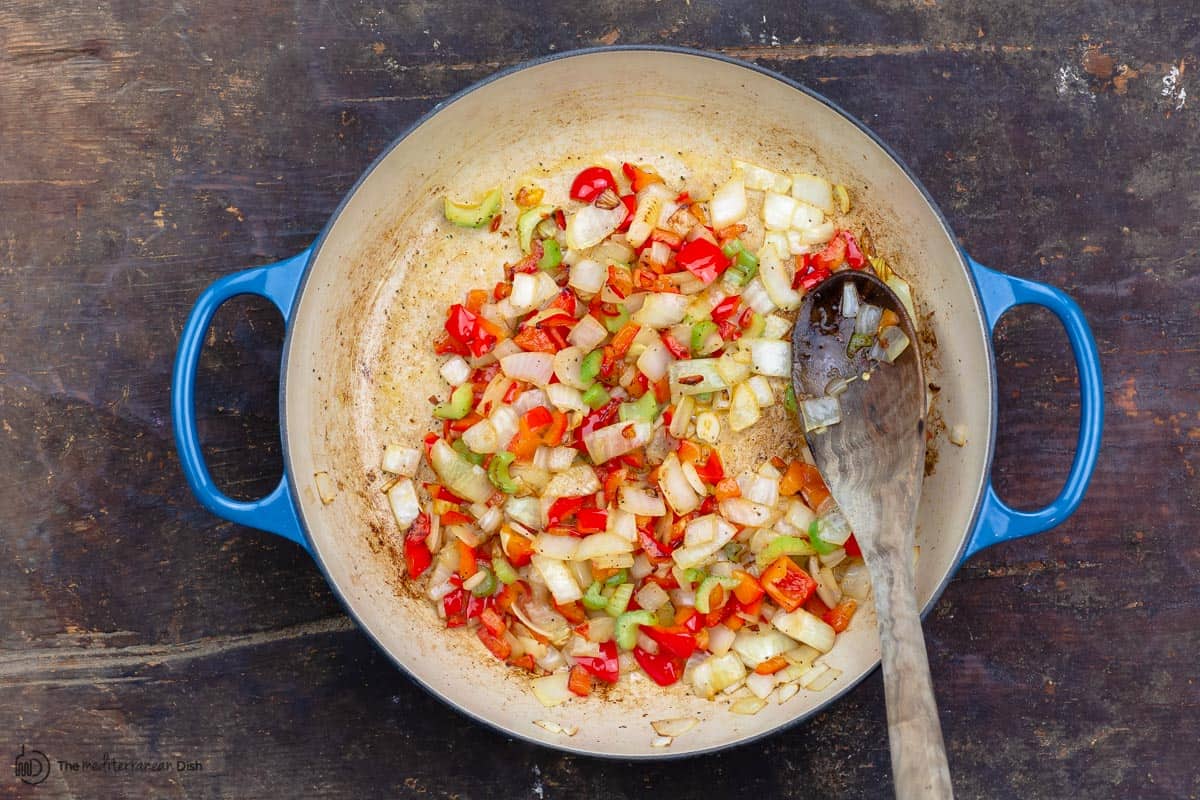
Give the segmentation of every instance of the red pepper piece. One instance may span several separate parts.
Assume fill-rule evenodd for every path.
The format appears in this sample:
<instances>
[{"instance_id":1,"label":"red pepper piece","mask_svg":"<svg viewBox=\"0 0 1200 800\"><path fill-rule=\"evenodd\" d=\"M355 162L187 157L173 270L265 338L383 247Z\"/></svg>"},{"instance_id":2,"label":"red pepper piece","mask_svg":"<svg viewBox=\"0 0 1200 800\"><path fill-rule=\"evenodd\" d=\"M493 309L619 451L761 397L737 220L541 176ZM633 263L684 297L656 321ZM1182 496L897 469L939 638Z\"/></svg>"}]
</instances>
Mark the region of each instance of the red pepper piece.
<instances>
[{"instance_id":1,"label":"red pepper piece","mask_svg":"<svg viewBox=\"0 0 1200 800\"><path fill-rule=\"evenodd\" d=\"M739 295L730 295L722 300L712 309L711 314L712 320L717 323L725 322L736 315L740 299Z\"/></svg>"},{"instance_id":2,"label":"red pepper piece","mask_svg":"<svg viewBox=\"0 0 1200 800\"><path fill-rule=\"evenodd\" d=\"M421 512L406 534L404 544L404 555L408 576L412 578L417 578L431 565L432 555L425 541L430 532L430 519L427 513Z\"/></svg>"},{"instance_id":3,"label":"red pepper piece","mask_svg":"<svg viewBox=\"0 0 1200 800\"><path fill-rule=\"evenodd\" d=\"M481 318L471 312L461 304L454 304L450 309L447 320L444 327L450 338L466 346L474 356L481 357L491 350L497 340L496 336L486 330Z\"/></svg>"},{"instance_id":4,"label":"red pepper piece","mask_svg":"<svg viewBox=\"0 0 1200 800\"><path fill-rule=\"evenodd\" d=\"M597 166L592 166L583 170L577 175L572 184L570 194L572 199L590 203L607 189L616 189L616 181L611 171L603 167Z\"/></svg>"},{"instance_id":5,"label":"red pepper piece","mask_svg":"<svg viewBox=\"0 0 1200 800\"><path fill-rule=\"evenodd\" d=\"M840 234L846 244L845 261L853 269L862 269L866 263L866 259L853 235L849 231L843 230Z\"/></svg>"},{"instance_id":6,"label":"red pepper piece","mask_svg":"<svg viewBox=\"0 0 1200 800\"><path fill-rule=\"evenodd\" d=\"M639 665L654 682L661 686L669 686L679 681L683 673L684 659L669 656L662 654L651 654L639 647L635 647L633 654Z\"/></svg>"},{"instance_id":7,"label":"red pepper piece","mask_svg":"<svg viewBox=\"0 0 1200 800\"><path fill-rule=\"evenodd\" d=\"M576 663L597 678L611 684L616 683L619 677L619 661L615 641L609 640L598 645L602 656L592 657L575 657Z\"/></svg>"},{"instance_id":8,"label":"red pepper piece","mask_svg":"<svg viewBox=\"0 0 1200 800\"><path fill-rule=\"evenodd\" d=\"M703 238L697 238L683 246L676 257L676 264L694 275L706 284L710 284L728 268L731 261L717 245Z\"/></svg>"},{"instance_id":9,"label":"red pepper piece","mask_svg":"<svg viewBox=\"0 0 1200 800\"><path fill-rule=\"evenodd\" d=\"M626 209L626 214L618 228L618 232L622 232L627 231L631 223L637 208L637 199L635 194L630 194L620 197Z\"/></svg>"},{"instance_id":10,"label":"red pepper piece","mask_svg":"<svg viewBox=\"0 0 1200 800\"><path fill-rule=\"evenodd\" d=\"M675 629L656 626L643 626L639 630L659 645L660 650L678 658L686 659L691 656L697 646L694 634L686 629Z\"/></svg>"},{"instance_id":11,"label":"red pepper piece","mask_svg":"<svg viewBox=\"0 0 1200 800\"><path fill-rule=\"evenodd\" d=\"M686 359L690 358L690 352L688 347L675 340L673 336L668 333L662 333L661 338L663 343L667 348L673 357L677 359Z\"/></svg>"},{"instance_id":12,"label":"red pepper piece","mask_svg":"<svg viewBox=\"0 0 1200 800\"><path fill-rule=\"evenodd\" d=\"M853 557L862 557L862 551L860 545L856 540L854 534L851 534L843 546L848 556Z\"/></svg>"},{"instance_id":13,"label":"red pepper piece","mask_svg":"<svg viewBox=\"0 0 1200 800\"><path fill-rule=\"evenodd\" d=\"M697 466L696 470L698 474L704 482L714 485L724 478L725 474L721 460L716 450L712 450L709 454L703 466Z\"/></svg>"},{"instance_id":14,"label":"red pepper piece","mask_svg":"<svg viewBox=\"0 0 1200 800\"><path fill-rule=\"evenodd\" d=\"M553 502L547 511L547 520L549 525L555 525L559 524L573 515L583 506L586 498L582 497L561 497Z\"/></svg>"},{"instance_id":15,"label":"red pepper piece","mask_svg":"<svg viewBox=\"0 0 1200 800\"><path fill-rule=\"evenodd\" d=\"M607 511L599 509L580 509L577 514L577 524L578 528L581 533L594 533L606 531L607 526Z\"/></svg>"}]
</instances>

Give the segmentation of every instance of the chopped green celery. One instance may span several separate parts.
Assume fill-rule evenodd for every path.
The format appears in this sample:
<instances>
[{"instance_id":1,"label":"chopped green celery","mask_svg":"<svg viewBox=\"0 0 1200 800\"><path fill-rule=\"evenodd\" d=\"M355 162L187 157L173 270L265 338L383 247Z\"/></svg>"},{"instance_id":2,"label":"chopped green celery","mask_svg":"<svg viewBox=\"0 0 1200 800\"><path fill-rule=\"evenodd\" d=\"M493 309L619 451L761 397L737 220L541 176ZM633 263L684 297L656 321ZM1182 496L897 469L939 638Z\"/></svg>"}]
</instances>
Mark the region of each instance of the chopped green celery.
<instances>
[{"instance_id":1,"label":"chopped green celery","mask_svg":"<svg viewBox=\"0 0 1200 800\"><path fill-rule=\"evenodd\" d=\"M617 586L628 581L629 573L627 569L622 569L611 576L604 581L605 585L612 586Z\"/></svg>"},{"instance_id":2,"label":"chopped green celery","mask_svg":"<svg viewBox=\"0 0 1200 800\"><path fill-rule=\"evenodd\" d=\"M840 546L825 542L820 536L820 529L819 518L811 523L808 531L809 541L813 550L815 550L817 554L824 555L832 552Z\"/></svg>"},{"instance_id":3,"label":"chopped green celery","mask_svg":"<svg viewBox=\"0 0 1200 800\"><path fill-rule=\"evenodd\" d=\"M505 559L501 557L495 557L493 560L493 569L496 576L504 585L511 585L519 580L519 575L513 566Z\"/></svg>"},{"instance_id":4,"label":"chopped green celery","mask_svg":"<svg viewBox=\"0 0 1200 800\"><path fill-rule=\"evenodd\" d=\"M630 315L623 304L619 308L620 310L618 315L612 316L602 313L604 326L610 333L615 334L629 322Z\"/></svg>"},{"instance_id":5,"label":"chopped green celery","mask_svg":"<svg viewBox=\"0 0 1200 800\"><path fill-rule=\"evenodd\" d=\"M693 356L704 355L701 351L705 343L712 334L717 333L718 329L716 323L710 320L704 320L693 325L691 333L691 352Z\"/></svg>"},{"instance_id":6,"label":"chopped green celery","mask_svg":"<svg viewBox=\"0 0 1200 800\"><path fill-rule=\"evenodd\" d=\"M580 377L582 382L586 384L591 384L599 374L603 359L603 352L600 350L594 350L585 356L581 362L580 371Z\"/></svg>"},{"instance_id":7,"label":"chopped green celery","mask_svg":"<svg viewBox=\"0 0 1200 800\"><path fill-rule=\"evenodd\" d=\"M690 584L694 584L702 582L707 576L705 572L698 568L692 567L684 570L684 579Z\"/></svg>"},{"instance_id":8,"label":"chopped green celery","mask_svg":"<svg viewBox=\"0 0 1200 800\"><path fill-rule=\"evenodd\" d=\"M614 637L619 647L624 650L632 650L637 644L638 628L642 625L654 625L657 621L656 615L648 610L642 609L623 613L617 618Z\"/></svg>"},{"instance_id":9,"label":"chopped green celery","mask_svg":"<svg viewBox=\"0 0 1200 800\"><path fill-rule=\"evenodd\" d=\"M465 459L471 463L477 465L482 464L485 459L485 455L476 453L470 450L463 439L457 439L451 445L454 450Z\"/></svg>"},{"instance_id":10,"label":"chopped green celery","mask_svg":"<svg viewBox=\"0 0 1200 800\"><path fill-rule=\"evenodd\" d=\"M515 460L515 454L508 451L501 451L494 454L487 470L488 477L495 487L506 494L515 494L518 488L515 482L509 474L509 465Z\"/></svg>"},{"instance_id":11,"label":"chopped green celery","mask_svg":"<svg viewBox=\"0 0 1200 800\"><path fill-rule=\"evenodd\" d=\"M710 599L712 591L718 586L731 590L740 584L740 579L729 577L708 576L700 584L695 594L695 608L697 612L706 614L711 612Z\"/></svg>"},{"instance_id":12,"label":"chopped green celery","mask_svg":"<svg viewBox=\"0 0 1200 800\"><path fill-rule=\"evenodd\" d=\"M486 567L481 566L478 571L486 577L470 591L475 597L487 597L493 594L496 588L497 582L494 573Z\"/></svg>"},{"instance_id":13,"label":"chopped green celery","mask_svg":"<svg viewBox=\"0 0 1200 800\"><path fill-rule=\"evenodd\" d=\"M738 254L736 260L737 266L745 272L747 280L753 278L757 273L759 264L758 257L750 251L743 249Z\"/></svg>"},{"instance_id":14,"label":"chopped green celery","mask_svg":"<svg viewBox=\"0 0 1200 800\"><path fill-rule=\"evenodd\" d=\"M734 259L744 249L742 244L739 239L734 239L727 242L722 248L722 252L727 258Z\"/></svg>"},{"instance_id":15,"label":"chopped green celery","mask_svg":"<svg viewBox=\"0 0 1200 800\"><path fill-rule=\"evenodd\" d=\"M435 418L458 420L464 418L471 410L473 398L472 386L469 382L462 384L454 389L448 402L438 404L433 411Z\"/></svg>"},{"instance_id":16,"label":"chopped green celery","mask_svg":"<svg viewBox=\"0 0 1200 800\"><path fill-rule=\"evenodd\" d=\"M753 312L750 324L745 330L744 335L747 338L756 338L760 337L765 329L766 321L765 317L757 312Z\"/></svg>"},{"instance_id":17,"label":"chopped green celery","mask_svg":"<svg viewBox=\"0 0 1200 800\"><path fill-rule=\"evenodd\" d=\"M859 351L871 346L875 338L874 334L868 333L869 334L853 333L847 348L847 356L852 357Z\"/></svg>"},{"instance_id":18,"label":"chopped green celery","mask_svg":"<svg viewBox=\"0 0 1200 800\"><path fill-rule=\"evenodd\" d=\"M625 612L632 597L634 586L632 583L624 583L617 586L614 592L608 599L605 606L605 611L611 616L618 617Z\"/></svg>"},{"instance_id":19,"label":"chopped green celery","mask_svg":"<svg viewBox=\"0 0 1200 800\"><path fill-rule=\"evenodd\" d=\"M453 202L448 196L444 198L444 213L447 220L454 224L462 227L479 228L489 224L494 217L500 212L502 205L502 196L500 188L492 189L478 204L461 204Z\"/></svg>"},{"instance_id":20,"label":"chopped green celery","mask_svg":"<svg viewBox=\"0 0 1200 800\"><path fill-rule=\"evenodd\" d=\"M798 406L793 385L789 382L786 389L784 400L785 409L790 413L794 414L798 412Z\"/></svg>"},{"instance_id":21,"label":"chopped green celery","mask_svg":"<svg viewBox=\"0 0 1200 800\"><path fill-rule=\"evenodd\" d=\"M584 606L590 610L604 610L608 603L608 599L602 595L602 591L603 585L598 581L593 581L584 595L582 599Z\"/></svg>"},{"instance_id":22,"label":"chopped green celery","mask_svg":"<svg viewBox=\"0 0 1200 800\"><path fill-rule=\"evenodd\" d=\"M539 269L549 272L554 272L560 265L562 261L562 254L560 246L555 239L549 238L542 241L543 249L543 254L538 263Z\"/></svg>"},{"instance_id":23,"label":"chopped green celery","mask_svg":"<svg viewBox=\"0 0 1200 800\"><path fill-rule=\"evenodd\" d=\"M808 541L799 537L783 535L775 539L756 555L756 563L760 568L764 568L774 562L781 556L809 556L818 552L815 546Z\"/></svg>"},{"instance_id":24,"label":"chopped green celery","mask_svg":"<svg viewBox=\"0 0 1200 800\"><path fill-rule=\"evenodd\" d=\"M660 407L655 401L655 397L652 391L648 391L635 401L621 404L619 408L619 420L623 422L632 421L653 422L659 414ZM583 401L587 404L587 392L585 392ZM590 406L594 408L599 406Z\"/></svg>"},{"instance_id":25,"label":"chopped green celery","mask_svg":"<svg viewBox=\"0 0 1200 800\"><path fill-rule=\"evenodd\" d=\"M695 402L702 404L710 404L713 399L713 392L706 392L694 395Z\"/></svg>"},{"instance_id":26,"label":"chopped green celery","mask_svg":"<svg viewBox=\"0 0 1200 800\"><path fill-rule=\"evenodd\" d=\"M525 211L520 214L517 221L517 228L519 244L523 253L530 253L532 246L532 238L536 227L556 210L553 205L541 205Z\"/></svg>"},{"instance_id":27,"label":"chopped green celery","mask_svg":"<svg viewBox=\"0 0 1200 800\"><path fill-rule=\"evenodd\" d=\"M583 393L582 398L583 403L593 410L600 408L609 402L610 396L606 389L600 383L595 383Z\"/></svg>"},{"instance_id":28,"label":"chopped green celery","mask_svg":"<svg viewBox=\"0 0 1200 800\"><path fill-rule=\"evenodd\" d=\"M739 240L735 240L726 244L723 249L724 254L733 261L729 269L725 272L724 280L734 286L744 286L758 273L758 258L743 246Z\"/></svg>"}]
</instances>

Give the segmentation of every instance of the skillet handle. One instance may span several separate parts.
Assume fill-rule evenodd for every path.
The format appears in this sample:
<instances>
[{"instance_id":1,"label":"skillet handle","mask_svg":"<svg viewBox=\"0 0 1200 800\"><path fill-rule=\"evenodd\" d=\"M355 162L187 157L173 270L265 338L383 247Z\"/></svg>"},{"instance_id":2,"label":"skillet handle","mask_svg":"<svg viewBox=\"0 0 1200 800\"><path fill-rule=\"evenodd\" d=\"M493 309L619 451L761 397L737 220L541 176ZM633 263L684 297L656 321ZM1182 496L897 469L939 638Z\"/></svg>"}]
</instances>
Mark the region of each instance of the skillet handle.
<instances>
[{"instance_id":1,"label":"skillet handle","mask_svg":"<svg viewBox=\"0 0 1200 800\"><path fill-rule=\"evenodd\" d=\"M1079 376L1081 402L1080 427L1075 456L1063 488L1058 496L1044 508L1029 512L1016 510L1001 501L989 477L980 517L966 551L966 558L992 544L1045 531L1060 524L1076 510L1085 493L1095 467L1100 447L1103 421L1103 388L1098 351L1091 331L1080 307L1062 291L1047 285L1004 274L983 266L968 256L967 260L979 290L989 330L993 330L1001 317L1013 307L1028 304L1040 305L1053 312L1064 326L1072 348Z\"/></svg>"},{"instance_id":2,"label":"skillet handle","mask_svg":"<svg viewBox=\"0 0 1200 800\"><path fill-rule=\"evenodd\" d=\"M229 521L271 532L308 547L290 492L286 473L273 491L262 499L242 501L231 499L216 486L207 468L198 436L194 403L196 370L205 337L215 312L226 301L239 295L254 294L267 298L282 312L286 324L290 323L291 313L300 280L312 250L305 250L296 256L277 263L245 270L217 280L200 294L182 331L172 378L172 414L174 431L182 468L193 493L211 512Z\"/></svg>"}]
</instances>

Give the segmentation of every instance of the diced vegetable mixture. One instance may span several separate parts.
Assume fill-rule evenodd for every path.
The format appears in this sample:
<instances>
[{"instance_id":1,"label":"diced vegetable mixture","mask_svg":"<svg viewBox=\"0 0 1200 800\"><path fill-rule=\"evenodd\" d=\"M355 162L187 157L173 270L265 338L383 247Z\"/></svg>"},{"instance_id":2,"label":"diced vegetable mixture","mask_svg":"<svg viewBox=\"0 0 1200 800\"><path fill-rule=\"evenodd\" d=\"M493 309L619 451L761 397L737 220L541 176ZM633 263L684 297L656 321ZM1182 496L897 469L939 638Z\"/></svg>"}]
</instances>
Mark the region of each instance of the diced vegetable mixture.
<instances>
[{"instance_id":1,"label":"diced vegetable mixture","mask_svg":"<svg viewBox=\"0 0 1200 800\"><path fill-rule=\"evenodd\" d=\"M838 270L871 268L911 305L909 289L873 251L869 235L836 224L850 210L847 190L813 174L790 175L736 160L731 178L705 198L690 197L645 165L591 166L575 176L568 197L554 198L532 183L517 188L515 224L506 225L500 188L471 203L445 199L445 218L495 240L499 253L514 235L523 255L494 286L474 288L446 311L444 331L433 344L446 384L431 411L432 428L421 447L389 445L383 457L389 504L403 535L404 569L434 604L447 627L467 629L496 658L534 674L533 692L548 707L639 674L664 687L682 681L703 698L732 693L735 711L754 714L777 687L779 700L829 684L838 672L814 660L832 648L870 589L856 541L816 468L800 453L792 461L777 457L739 474L727 473L721 449L763 418L763 408L782 403L812 430L838 421L837 396L796 400L790 387L792 318L805 292ZM852 346L890 363L908 343L896 321L847 292L841 312L857 318Z\"/></svg>"}]
</instances>

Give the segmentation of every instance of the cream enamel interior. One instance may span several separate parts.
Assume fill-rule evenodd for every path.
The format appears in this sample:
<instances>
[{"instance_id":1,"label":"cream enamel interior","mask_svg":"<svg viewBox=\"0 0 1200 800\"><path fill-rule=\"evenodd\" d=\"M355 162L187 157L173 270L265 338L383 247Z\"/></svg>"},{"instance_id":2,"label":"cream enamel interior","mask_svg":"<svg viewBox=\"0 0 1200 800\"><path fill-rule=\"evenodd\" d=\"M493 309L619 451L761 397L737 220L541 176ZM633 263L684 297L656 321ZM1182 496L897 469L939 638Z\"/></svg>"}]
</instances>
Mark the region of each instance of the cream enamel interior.
<instances>
[{"instance_id":1,"label":"cream enamel interior","mask_svg":"<svg viewBox=\"0 0 1200 800\"><path fill-rule=\"evenodd\" d=\"M726 702L700 701L680 687L665 692L645 681L546 710L527 690L527 680L492 659L474 637L462 631L444 632L429 604L398 586L386 543L396 531L380 489L379 455L385 441L418 441L429 428L429 395L443 390L430 344L444 318L445 308L470 288L495 284L503 267L492 237L444 226L440 201L446 191L465 199L498 184L507 188L506 224L515 217L511 194L521 176L566 173L596 157L656 162L667 172L683 163L699 182L725 179L733 156L775 167L818 172L851 188L854 225L869 223L879 249L914 286L924 321L937 336L928 378L941 386L936 406L948 424L966 423L970 441L962 449L939 440L940 462L924 486L919 527L918 595L928 603L955 567L976 511L988 464L993 395L988 338L963 259L935 210L896 162L868 136L829 106L764 73L722 60L678 52L609 50L540 63L496 79L441 108L385 155L347 200L315 255L294 316L287 348L284 406L288 468L316 556L360 623L414 677L448 702L514 735L581 752L624 757L658 757L719 748L769 732L827 703L877 664L878 646L872 615L861 612L826 660L844 674L822 693L806 692L751 717L730 714ZM652 748L651 720L694 716L702 723L665 749ZM761 446L794 435L780 415L748 449L764 457L781 448ZM327 471L339 489L327 506L318 499L312 476ZM546 731L538 719L579 728L573 737ZM743 109L755 109L757 121L749 127Z\"/></svg>"}]
</instances>

